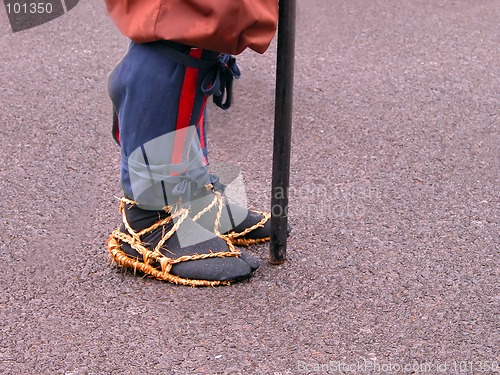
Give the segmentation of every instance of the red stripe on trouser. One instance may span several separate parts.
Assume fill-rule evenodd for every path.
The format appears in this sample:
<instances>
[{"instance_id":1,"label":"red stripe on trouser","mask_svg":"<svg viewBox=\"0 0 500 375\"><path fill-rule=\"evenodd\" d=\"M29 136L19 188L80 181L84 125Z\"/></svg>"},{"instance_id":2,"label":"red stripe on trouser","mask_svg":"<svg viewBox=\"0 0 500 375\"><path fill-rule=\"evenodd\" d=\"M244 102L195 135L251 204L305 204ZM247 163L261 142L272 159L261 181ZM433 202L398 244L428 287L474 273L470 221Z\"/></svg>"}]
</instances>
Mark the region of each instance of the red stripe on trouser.
<instances>
[{"instance_id":1,"label":"red stripe on trouser","mask_svg":"<svg viewBox=\"0 0 500 375\"><path fill-rule=\"evenodd\" d=\"M174 140L174 145L172 153L172 164L177 164L182 162L183 155L185 147L189 147L189 143L187 143L187 129L190 125L195 100L198 75L198 69L187 67L185 73L185 75L179 101L177 122L176 125L176 132ZM201 49L194 49L190 52L190 56L197 58L201 57L203 50ZM180 173L172 172L171 175L177 175Z\"/></svg>"},{"instance_id":2,"label":"red stripe on trouser","mask_svg":"<svg viewBox=\"0 0 500 375\"><path fill-rule=\"evenodd\" d=\"M200 145L202 149L206 147L205 131L204 126L205 128L205 110L208 97L206 96L205 96L202 107L201 111L200 116L197 122L197 127L200 141ZM206 157L204 155L203 157L203 161L205 165L208 165L208 161Z\"/></svg>"},{"instance_id":3,"label":"red stripe on trouser","mask_svg":"<svg viewBox=\"0 0 500 375\"><path fill-rule=\"evenodd\" d=\"M119 124L118 115L113 109L113 120L112 129L114 138L119 145L120 143L120 137Z\"/></svg>"}]
</instances>

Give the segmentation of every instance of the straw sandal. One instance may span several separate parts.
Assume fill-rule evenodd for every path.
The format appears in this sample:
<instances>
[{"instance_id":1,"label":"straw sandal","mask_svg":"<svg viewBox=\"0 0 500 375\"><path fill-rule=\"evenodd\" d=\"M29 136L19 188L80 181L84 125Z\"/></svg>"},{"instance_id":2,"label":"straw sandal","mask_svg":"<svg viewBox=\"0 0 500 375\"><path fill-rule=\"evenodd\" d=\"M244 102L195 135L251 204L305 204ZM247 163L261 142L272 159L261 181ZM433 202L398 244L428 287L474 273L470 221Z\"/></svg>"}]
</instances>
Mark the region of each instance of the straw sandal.
<instances>
[{"instance_id":1,"label":"straw sandal","mask_svg":"<svg viewBox=\"0 0 500 375\"><path fill-rule=\"evenodd\" d=\"M270 240L271 229L270 226L270 220L271 214L246 208L230 202L219 188L215 189L213 184L210 184L205 187L205 191L194 197L191 203L190 214L193 220L216 235L220 236L235 246L247 246L264 243Z\"/></svg>"},{"instance_id":2,"label":"straw sandal","mask_svg":"<svg viewBox=\"0 0 500 375\"><path fill-rule=\"evenodd\" d=\"M178 205L165 207L163 211L150 211L139 208L134 201L122 197L120 207L123 222L120 228L113 231L108 241L108 251L113 262L120 267L153 278L170 282L175 284L193 286L208 286L227 285L233 282L250 277L252 272L259 267L259 261L249 254L235 249L234 245L228 236L216 236L196 223L190 218L188 209Z\"/></svg>"}]
</instances>

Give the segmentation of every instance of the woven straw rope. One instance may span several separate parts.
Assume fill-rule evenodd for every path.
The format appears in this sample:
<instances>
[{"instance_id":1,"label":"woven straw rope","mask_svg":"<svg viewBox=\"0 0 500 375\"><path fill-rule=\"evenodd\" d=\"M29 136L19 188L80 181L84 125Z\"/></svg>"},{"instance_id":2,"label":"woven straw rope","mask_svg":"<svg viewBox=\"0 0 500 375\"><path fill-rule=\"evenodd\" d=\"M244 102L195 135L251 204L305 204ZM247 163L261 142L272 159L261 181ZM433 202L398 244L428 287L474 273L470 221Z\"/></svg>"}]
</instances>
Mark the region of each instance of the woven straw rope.
<instances>
[{"instance_id":1,"label":"woven straw rope","mask_svg":"<svg viewBox=\"0 0 500 375\"><path fill-rule=\"evenodd\" d=\"M219 231L220 223L220 219L222 215L222 210L224 205L222 193L213 190L214 197L211 203L196 215L193 217L193 221L199 220L202 216L208 212L217 204L217 212L214 224L214 233L219 236L230 241L234 246L247 246L264 243L270 240L270 237L255 239L251 239L241 238L260 227L264 227L265 224L270 218L272 214L259 211L251 210L254 212L263 215L263 219L254 225L241 232L232 231L226 234L221 234ZM211 185L207 185L207 189L210 189Z\"/></svg>"},{"instance_id":2,"label":"woven straw rope","mask_svg":"<svg viewBox=\"0 0 500 375\"><path fill-rule=\"evenodd\" d=\"M167 281L175 284L193 286L208 286L229 285L231 281L217 281L188 279L177 276L170 273L173 265L182 262L201 260L211 258L237 257L241 254L226 236L220 236L228 245L229 251L225 252L213 252L206 254L196 254L173 259L166 256L159 249L165 250L165 243L175 232L187 217L189 213L188 209L184 208L179 208L174 211L174 208L170 206L164 208L166 212L170 213L170 216L139 232L135 232L131 227L127 219L125 209L125 204L136 205L134 201L122 197L120 207L120 212L122 216L123 223L128 233L124 233L117 229L113 231L108 241L108 251L113 262L123 268L132 269L135 273L139 271L150 277L160 280ZM168 232L163 234L161 239L154 249L150 250L142 243L141 237L169 223L175 218L179 218ZM121 248L120 241L128 244L142 256L142 261L135 257L127 255ZM153 262L159 262L160 268L154 267ZM216 220L217 225L221 222L218 214Z\"/></svg>"}]
</instances>

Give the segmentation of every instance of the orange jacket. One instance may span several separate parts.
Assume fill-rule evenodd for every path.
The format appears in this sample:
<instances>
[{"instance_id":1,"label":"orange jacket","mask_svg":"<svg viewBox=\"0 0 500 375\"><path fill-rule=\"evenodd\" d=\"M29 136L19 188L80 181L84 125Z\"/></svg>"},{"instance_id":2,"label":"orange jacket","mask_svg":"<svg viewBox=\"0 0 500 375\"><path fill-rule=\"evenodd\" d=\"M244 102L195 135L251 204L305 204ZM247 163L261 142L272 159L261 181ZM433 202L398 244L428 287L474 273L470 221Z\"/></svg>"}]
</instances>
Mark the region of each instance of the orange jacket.
<instances>
[{"instance_id":1,"label":"orange jacket","mask_svg":"<svg viewBox=\"0 0 500 375\"><path fill-rule=\"evenodd\" d=\"M278 12L278 0L105 0L108 12L114 23L123 34L138 43L143 43L158 40L169 40L205 49L232 54L238 54L248 47L262 54L267 49L276 31Z\"/></svg>"}]
</instances>

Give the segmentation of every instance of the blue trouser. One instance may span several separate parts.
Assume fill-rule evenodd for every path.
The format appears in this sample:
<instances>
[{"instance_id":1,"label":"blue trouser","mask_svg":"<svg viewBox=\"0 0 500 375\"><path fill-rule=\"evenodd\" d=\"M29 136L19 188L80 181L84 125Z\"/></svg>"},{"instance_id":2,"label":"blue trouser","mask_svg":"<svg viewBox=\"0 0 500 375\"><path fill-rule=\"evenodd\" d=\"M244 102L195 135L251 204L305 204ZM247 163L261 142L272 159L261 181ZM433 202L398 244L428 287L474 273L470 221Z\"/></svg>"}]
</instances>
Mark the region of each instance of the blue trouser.
<instances>
[{"instance_id":1,"label":"blue trouser","mask_svg":"<svg viewBox=\"0 0 500 375\"><path fill-rule=\"evenodd\" d=\"M145 44L131 43L127 53L110 74L108 88L115 115L114 134L121 147L121 182L125 196L137 201L138 205L148 209L161 209L179 197L187 198L194 191L211 182L207 167L208 161L205 122L205 107L208 96L213 94L215 103L225 109L229 107L231 99L231 86L233 77L239 78L239 72L233 57L211 51L196 49L170 42L161 41Z\"/></svg>"}]
</instances>

